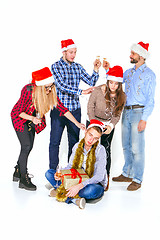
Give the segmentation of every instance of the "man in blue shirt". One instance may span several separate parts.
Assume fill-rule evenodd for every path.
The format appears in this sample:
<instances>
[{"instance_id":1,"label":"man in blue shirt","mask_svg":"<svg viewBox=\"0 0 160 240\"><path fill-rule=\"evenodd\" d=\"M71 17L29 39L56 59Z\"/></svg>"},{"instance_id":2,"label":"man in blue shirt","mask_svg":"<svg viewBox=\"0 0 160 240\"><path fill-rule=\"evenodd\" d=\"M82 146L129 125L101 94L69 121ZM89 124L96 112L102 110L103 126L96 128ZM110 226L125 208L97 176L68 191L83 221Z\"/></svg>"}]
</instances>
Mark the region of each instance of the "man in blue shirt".
<instances>
[{"instance_id":1,"label":"man in blue shirt","mask_svg":"<svg viewBox=\"0 0 160 240\"><path fill-rule=\"evenodd\" d=\"M137 44L133 44L131 48L131 56L130 54L131 63L135 64L134 68L129 69L125 72L123 77L125 85L125 91L127 98L122 117L122 140L123 150L125 161L122 174L119 176L113 178L113 181L122 182L131 182L131 183L126 190L133 191L140 189L143 178L145 159L145 141L144 134L147 122L148 116L152 113L154 106L154 100L156 81L156 77L154 73L151 69L147 67L145 61L149 55L148 50L149 44L144 44L142 41Z\"/></svg>"},{"instance_id":2,"label":"man in blue shirt","mask_svg":"<svg viewBox=\"0 0 160 240\"><path fill-rule=\"evenodd\" d=\"M80 64L73 62L76 56L77 48L75 44L71 38L67 40L61 41L61 45L63 56L62 58L51 66L51 70L54 77L58 96L61 101L69 110L73 115L79 123L81 120L81 108L79 100L79 96L83 94L87 94L91 93L97 80L99 76L98 72L101 65L100 61L96 60L94 63L94 71L91 77ZM59 162L59 157L58 159L59 151L59 147L63 131L65 127L67 127L68 143L69 143L68 158L69 159L73 147L75 143L79 141L79 129L73 124L64 117L60 117L58 112L55 108L51 112L51 130L50 137L49 154L50 166L49 164L50 169L56 169ZM81 80L93 87L91 87L85 90L79 89L79 85Z\"/></svg>"},{"instance_id":3,"label":"man in blue shirt","mask_svg":"<svg viewBox=\"0 0 160 240\"><path fill-rule=\"evenodd\" d=\"M93 200L99 201L103 195L107 184L106 175L106 152L104 146L98 143L104 129L104 124L97 120L91 118L90 123L85 132L85 137L79 142L75 144L72 150L72 153L70 157L68 165L63 169L70 169L72 168L77 169L81 168L88 174L89 178L86 180L67 189L67 194L63 194L63 197L60 192L61 199L67 197L65 202L69 204L70 203L74 203L79 206L82 210L85 206L85 202L94 202ZM61 182L61 177L57 176L56 170L50 169L45 174L47 179L54 188L51 188L49 196L55 197L57 192L56 189L60 186ZM79 199L73 198L79 193ZM61 176L60 172L59 173Z\"/></svg>"}]
</instances>

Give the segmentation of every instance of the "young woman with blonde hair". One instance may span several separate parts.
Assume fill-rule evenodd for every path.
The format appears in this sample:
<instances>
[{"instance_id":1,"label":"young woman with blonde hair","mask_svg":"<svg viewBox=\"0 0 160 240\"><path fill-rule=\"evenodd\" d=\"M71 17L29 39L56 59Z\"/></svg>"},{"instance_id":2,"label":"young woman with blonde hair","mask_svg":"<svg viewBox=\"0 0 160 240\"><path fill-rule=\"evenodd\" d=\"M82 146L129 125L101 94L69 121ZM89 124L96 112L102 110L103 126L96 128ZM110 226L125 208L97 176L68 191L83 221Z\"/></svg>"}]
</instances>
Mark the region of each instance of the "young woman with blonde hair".
<instances>
[{"instance_id":1,"label":"young woman with blonde hair","mask_svg":"<svg viewBox=\"0 0 160 240\"><path fill-rule=\"evenodd\" d=\"M56 89L54 83L54 79L48 67L43 68L43 69L36 71L32 73L32 83L24 86L21 92L20 98L13 108L11 112L11 116L14 128L21 145L21 149L17 164L15 167L15 171L13 175L13 181L19 181L19 188L23 188L27 190L36 190L36 186L32 183L27 170L27 166L28 158L29 154L32 149L34 141L35 133L39 133L46 127L45 114L51 109L55 107L59 110L60 116L64 116L63 115L73 122L76 126L82 129L85 129L85 126L77 121L74 117L69 111L60 101L56 93Z\"/></svg>"}]
</instances>

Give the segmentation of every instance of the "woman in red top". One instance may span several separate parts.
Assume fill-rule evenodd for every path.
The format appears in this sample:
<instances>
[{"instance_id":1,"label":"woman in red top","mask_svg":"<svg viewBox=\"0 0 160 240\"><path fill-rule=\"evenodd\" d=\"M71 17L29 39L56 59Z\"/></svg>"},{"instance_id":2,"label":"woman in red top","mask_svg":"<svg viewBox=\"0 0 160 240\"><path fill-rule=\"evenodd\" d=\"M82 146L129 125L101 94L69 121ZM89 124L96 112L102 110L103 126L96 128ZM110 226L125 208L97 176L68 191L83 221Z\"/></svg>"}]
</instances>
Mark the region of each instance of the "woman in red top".
<instances>
[{"instance_id":1,"label":"woman in red top","mask_svg":"<svg viewBox=\"0 0 160 240\"><path fill-rule=\"evenodd\" d=\"M85 129L85 126L77 121L67 108L66 109L57 96L53 77L49 69L46 67L42 69L32 73L32 83L24 86L21 92L20 98L13 108L11 112L11 116L14 128L21 145L21 149L17 164L15 167L15 171L13 175L13 181L19 181L19 188L23 188L27 190L36 190L36 186L32 183L27 171L27 163L29 154L32 149L34 141L35 133L41 132L46 126L45 118L45 114L51 109L55 107L59 110L60 116L64 116L63 115L73 122L76 126L82 129Z\"/></svg>"}]
</instances>

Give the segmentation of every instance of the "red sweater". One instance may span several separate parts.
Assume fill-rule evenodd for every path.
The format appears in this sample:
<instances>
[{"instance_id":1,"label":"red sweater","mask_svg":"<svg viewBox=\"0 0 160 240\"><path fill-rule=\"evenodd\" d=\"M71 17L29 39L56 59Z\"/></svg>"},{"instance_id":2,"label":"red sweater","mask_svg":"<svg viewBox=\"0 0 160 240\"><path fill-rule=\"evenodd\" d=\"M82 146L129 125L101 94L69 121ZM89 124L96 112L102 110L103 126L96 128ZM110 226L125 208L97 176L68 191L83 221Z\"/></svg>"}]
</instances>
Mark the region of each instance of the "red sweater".
<instances>
[{"instance_id":1,"label":"red sweater","mask_svg":"<svg viewBox=\"0 0 160 240\"><path fill-rule=\"evenodd\" d=\"M27 120L20 117L19 118L20 113L24 112L29 115L33 115L33 113L35 110L35 108L32 101L32 93L34 85L32 84L28 84L24 86L21 92L21 95L18 101L14 106L11 112L11 116L15 130L18 131L23 132L24 130L24 124L25 124ZM62 116L67 112L69 111L61 102L57 96L57 107L56 107L59 111L60 112L60 116ZM43 118L41 120L41 124L35 125L35 129L36 133L38 133L42 131L46 126L45 116L43 116Z\"/></svg>"}]
</instances>

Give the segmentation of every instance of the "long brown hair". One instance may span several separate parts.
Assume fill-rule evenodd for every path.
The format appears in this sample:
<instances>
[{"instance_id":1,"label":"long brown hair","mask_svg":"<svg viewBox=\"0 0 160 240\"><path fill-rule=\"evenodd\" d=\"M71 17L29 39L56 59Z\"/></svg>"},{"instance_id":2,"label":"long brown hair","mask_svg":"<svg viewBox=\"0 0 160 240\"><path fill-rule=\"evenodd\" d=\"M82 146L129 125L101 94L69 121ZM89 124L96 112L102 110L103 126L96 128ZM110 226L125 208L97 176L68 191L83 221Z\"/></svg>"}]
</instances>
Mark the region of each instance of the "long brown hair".
<instances>
[{"instance_id":1,"label":"long brown hair","mask_svg":"<svg viewBox=\"0 0 160 240\"><path fill-rule=\"evenodd\" d=\"M122 84L121 82L118 82L118 87L116 91L115 101L114 114L117 115L121 112L125 104L126 100L126 96L124 92L123 93ZM110 93L111 95L111 92L109 88L109 79L106 84L105 95L106 102L107 108L111 108L110 104L111 100Z\"/></svg>"},{"instance_id":2,"label":"long brown hair","mask_svg":"<svg viewBox=\"0 0 160 240\"><path fill-rule=\"evenodd\" d=\"M41 118L51 109L53 110L54 105L56 108L57 104L57 95L55 85L54 85L49 93L50 94L46 94L46 91L45 86L34 86L33 93L32 92L32 97L33 103L35 107L37 112L39 113Z\"/></svg>"}]
</instances>

